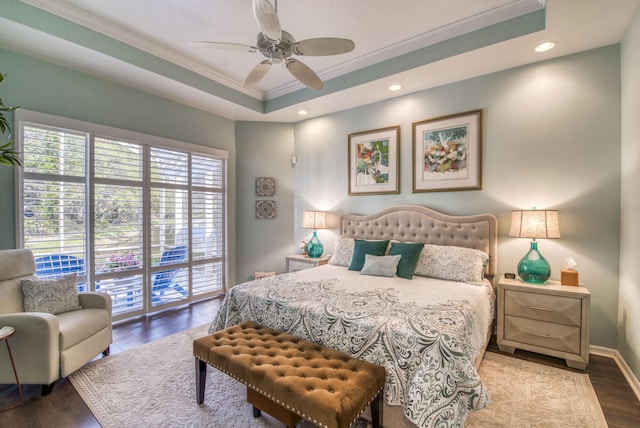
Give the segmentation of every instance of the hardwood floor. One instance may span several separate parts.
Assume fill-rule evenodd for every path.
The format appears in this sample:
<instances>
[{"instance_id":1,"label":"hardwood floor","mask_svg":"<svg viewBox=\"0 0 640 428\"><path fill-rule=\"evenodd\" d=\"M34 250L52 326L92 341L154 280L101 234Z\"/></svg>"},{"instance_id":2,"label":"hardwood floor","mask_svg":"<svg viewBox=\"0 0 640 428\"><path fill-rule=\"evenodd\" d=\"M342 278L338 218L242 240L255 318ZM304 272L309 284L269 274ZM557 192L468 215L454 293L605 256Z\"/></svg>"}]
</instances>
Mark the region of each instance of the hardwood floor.
<instances>
[{"instance_id":1,"label":"hardwood floor","mask_svg":"<svg viewBox=\"0 0 640 428\"><path fill-rule=\"evenodd\" d=\"M84 402L67 379L61 379L56 382L52 393L42 398L40 386L26 385L22 387L25 400L23 406L0 414L0 428L99 428L100 426ZM211 322L219 308L223 298L216 298L209 300L147 316L114 324L113 333L113 342L110 348L112 355L128 350L160 338ZM16 385L0 385L0 408L4 408L16 402L19 396Z\"/></svg>"},{"instance_id":2,"label":"hardwood floor","mask_svg":"<svg viewBox=\"0 0 640 428\"><path fill-rule=\"evenodd\" d=\"M23 387L25 402L22 406L0 414L0 427L43 428L99 427L98 423L71 384L65 378L56 383L51 394L45 397L40 396L40 387L29 385ZM175 333L210 322L220 307L221 297L137 319L115 324L113 332L114 342L111 346L112 355ZM610 428L627 428L640 426L640 403L612 358L591 355L589 365L586 371L589 375ZM524 351L517 350L513 357L569 370L563 360ZM0 385L0 409L17 401L18 393L16 385ZM493 337L489 345L488 351L500 353Z\"/></svg>"}]
</instances>

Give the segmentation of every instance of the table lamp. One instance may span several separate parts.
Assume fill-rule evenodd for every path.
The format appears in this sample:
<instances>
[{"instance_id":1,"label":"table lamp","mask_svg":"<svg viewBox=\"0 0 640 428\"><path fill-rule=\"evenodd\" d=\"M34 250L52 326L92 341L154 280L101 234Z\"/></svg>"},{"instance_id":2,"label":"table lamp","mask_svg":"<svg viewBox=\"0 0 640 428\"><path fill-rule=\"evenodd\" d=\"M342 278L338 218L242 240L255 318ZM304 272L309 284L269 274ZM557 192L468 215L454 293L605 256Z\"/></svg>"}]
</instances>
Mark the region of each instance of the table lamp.
<instances>
[{"instance_id":1,"label":"table lamp","mask_svg":"<svg viewBox=\"0 0 640 428\"><path fill-rule=\"evenodd\" d=\"M327 229L326 220L326 213L322 211L304 211L303 216L303 228L314 229L312 238L308 242L306 247L308 256L312 258L319 258L323 253L323 246L317 236L317 229Z\"/></svg>"},{"instance_id":2,"label":"table lamp","mask_svg":"<svg viewBox=\"0 0 640 428\"><path fill-rule=\"evenodd\" d=\"M537 245L536 238L560 238L558 215L558 211L552 210L534 210L521 210L512 212L510 230L508 236L513 237L532 238L530 251L520 260L517 269L518 274L525 282L537 284L543 284L550 276L551 271L548 263L538 250Z\"/></svg>"}]
</instances>

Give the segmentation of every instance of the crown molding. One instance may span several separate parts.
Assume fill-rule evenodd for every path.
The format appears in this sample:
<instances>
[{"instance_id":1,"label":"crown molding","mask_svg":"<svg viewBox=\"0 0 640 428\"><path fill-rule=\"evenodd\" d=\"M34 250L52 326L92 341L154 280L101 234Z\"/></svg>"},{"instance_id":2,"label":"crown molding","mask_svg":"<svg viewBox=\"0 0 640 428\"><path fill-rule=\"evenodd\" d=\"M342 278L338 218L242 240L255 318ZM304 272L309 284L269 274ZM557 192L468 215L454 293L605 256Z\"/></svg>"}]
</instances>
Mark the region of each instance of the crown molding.
<instances>
[{"instance_id":1,"label":"crown molding","mask_svg":"<svg viewBox=\"0 0 640 428\"><path fill-rule=\"evenodd\" d=\"M116 25L71 5L61 0L19 0L25 3L51 13L170 62L245 94L263 101L273 99L305 88L304 84L294 81L264 92L254 89L244 88L241 82L206 66L171 49L165 47L139 34ZM509 3L450 24L448 24L396 44L318 72L318 76L325 81L392 58L477 30L544 8L547 0L515 0Z\"/></svg>"},{"instance_id":2,"label":"crown molding","mask_svg":"<svg viewBox=\"0 0 640 428\"><path fill-rule=\"evenodd\" d=\"M252 97L262 100L263 94L260 90L244 88L241 82L214 70L175 51L167 48L139 34L114 24L99 17L86 12L60 0L20 0L20 1L53 14L111 38L194 72Z\"/></svg>"},{"instance_id":3,"label":"crown molding","mask_svg":"<svg viewBox=\"0 0 640 428\"><path fill-rule=\"evenodd\" d=\"M321 80L325 81L399 56L423 48L478 30L545 8L547 0L515 0L515 1L435 29L369 54L345 62L335 67L317 72ZM264 92L264 100L270 100L306 87L298 82L292 82Z\"/></svg>"}]
</instances>

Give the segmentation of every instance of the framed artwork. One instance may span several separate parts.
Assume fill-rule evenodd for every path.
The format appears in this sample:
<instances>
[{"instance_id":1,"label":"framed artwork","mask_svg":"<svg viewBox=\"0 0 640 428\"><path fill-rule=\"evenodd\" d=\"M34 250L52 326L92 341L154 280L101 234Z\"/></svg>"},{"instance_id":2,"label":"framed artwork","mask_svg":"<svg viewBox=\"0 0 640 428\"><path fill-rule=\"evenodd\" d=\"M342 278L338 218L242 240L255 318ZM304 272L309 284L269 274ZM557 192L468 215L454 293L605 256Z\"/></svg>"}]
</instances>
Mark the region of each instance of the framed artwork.
<instances>
[{"instance_id":1,"label":"framed artwork","mask_svg":"<svg viewBox=\"0 0 640 428\"><path fill-rule=\"evenodd\" d=\"M275 196L275 179L271 177L261 177L256 179L256 196Z\"/></svg>"},{"instance_id":2,"label":"framed artwork","mask_svg":"<svg viewBox=\"0 0 640 428\"><path fill-rule=\"evenodd\" d=\"M413 192L459 191L466 190L481 190L482 178L482 110L476 110L413 123Z\"/></svg>"},{"instance_id":3,"label":"framed artwork","mask_svg":"<svg viewBox=\"0 0 640 428\"><path fill-rule=\"evenodd\" d=\"M276 214L276 205L275 201L269 200L256 200L256 218L261 219L271 219L275 218Z\"/></svg>"},{"instance_id":4,"label":"framed artwork","mask_svg":"<svg viewBox=\"0 0 640 428\"><path fill-rule=\"evenodd\" d=\"M349 134L348 139L348 167L349 195L360 195L389 194L400 193L399 180L399 165L400 125L385 128Z\"/></svg>"}]
</instances>

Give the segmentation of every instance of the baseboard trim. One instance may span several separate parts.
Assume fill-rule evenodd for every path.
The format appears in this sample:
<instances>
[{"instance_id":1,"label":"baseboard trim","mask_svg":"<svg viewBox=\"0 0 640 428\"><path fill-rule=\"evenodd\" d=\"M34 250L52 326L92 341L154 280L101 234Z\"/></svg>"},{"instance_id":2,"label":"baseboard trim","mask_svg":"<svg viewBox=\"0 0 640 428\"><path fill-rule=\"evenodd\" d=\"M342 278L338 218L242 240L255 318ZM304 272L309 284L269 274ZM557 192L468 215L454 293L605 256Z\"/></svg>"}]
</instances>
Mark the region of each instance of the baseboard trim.
<instances>
[{"instance_id":1,"label":"baseboard trim","mask_svg":"<svg viewBox=\"0 0 640 428\"><path fill-rule=\"evenodd\" d=\"M614 349L591 345L589 349L590 354L613 358L639 401L640 399L640 382L629 367L624 359L618 351Z\"/></svg>"}]
</instances>

